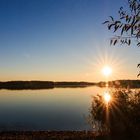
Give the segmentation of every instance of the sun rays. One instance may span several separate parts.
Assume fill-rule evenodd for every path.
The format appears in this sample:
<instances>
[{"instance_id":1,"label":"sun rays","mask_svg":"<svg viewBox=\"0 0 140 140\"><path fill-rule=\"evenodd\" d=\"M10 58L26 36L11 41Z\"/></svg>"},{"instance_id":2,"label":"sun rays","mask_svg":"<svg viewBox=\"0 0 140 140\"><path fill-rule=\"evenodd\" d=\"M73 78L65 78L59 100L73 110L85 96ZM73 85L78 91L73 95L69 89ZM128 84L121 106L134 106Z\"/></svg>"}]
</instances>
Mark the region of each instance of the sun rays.
<instances>
[{"instance_id":1,"label":"sun rays","mask_svg":"<svg viewBox=\"0 0 140 140\"><path fill-rule=\"evenodd\" d=\"M93 53L93 54L87 57L82 57L84 58L86 63L87 63L87 72L86 77L92 80L93 81L105 81L110 80L108 81L115 80L122 77L123 76L122 74L124 70L124 60L118 53L117 55L115 51L110 51L110 48L108 47L103 48L98 46L97 48L96 46L96 54Z\"/></svg>"}]
</instances>

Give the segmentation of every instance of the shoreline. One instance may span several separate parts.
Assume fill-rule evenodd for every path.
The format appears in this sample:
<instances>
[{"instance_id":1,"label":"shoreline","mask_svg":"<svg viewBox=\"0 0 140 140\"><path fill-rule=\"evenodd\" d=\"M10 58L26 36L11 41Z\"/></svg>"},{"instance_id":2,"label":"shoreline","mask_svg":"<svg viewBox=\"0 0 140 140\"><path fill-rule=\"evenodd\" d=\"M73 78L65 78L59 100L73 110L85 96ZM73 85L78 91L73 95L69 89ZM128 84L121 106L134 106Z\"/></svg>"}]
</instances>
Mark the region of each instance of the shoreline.
<instances>
[{"instance_id":1,"label":"shoreline","mask_svg":"<svg viewBox=\"0 0 140 140\"><path fill-rule=\"evenodd\" d=\"M18 90L30 89L31 90L41 89L45 89L62 88L82 88L91 86L106 87L106 82L97 82L99 83L91 82L66 82L68 81L61 82L45 81L9 81L5 82L0 82L0 89ZM108 87L113 88L140 88L140 80L117 80L113 81L108 81Z\"/></svg>"},{"instance_id":2,"label":"shoreline","mask_svg":"<svg viewBox=\"0 0 140 140\"><path fill-rule=\"evenodd\" d=\"M13 140L18 139L18 140L22 139L23 140L23 139L30 140L34 139L39 140L43 140L47 139L52 140L50 139L54 140L75 139L82 139L86 140L89 139L87 140L94 139L97 135L98 134L92 131L87 131L81 130L83 131L0 131L0 139L6 140L8 139Z\"/></svg>"}]
</instances>

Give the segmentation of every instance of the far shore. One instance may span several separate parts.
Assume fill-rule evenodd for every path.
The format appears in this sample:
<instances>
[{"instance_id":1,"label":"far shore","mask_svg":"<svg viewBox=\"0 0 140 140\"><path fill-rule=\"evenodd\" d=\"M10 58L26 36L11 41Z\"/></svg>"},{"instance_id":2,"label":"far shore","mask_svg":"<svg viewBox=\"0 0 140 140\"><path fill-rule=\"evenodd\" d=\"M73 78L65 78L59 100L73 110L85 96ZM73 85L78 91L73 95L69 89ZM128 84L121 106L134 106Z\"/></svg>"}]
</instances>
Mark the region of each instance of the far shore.
<instances>
[{"instance_id":1,"label":"far shore","mask_svg":"<svg viewBox=\"0 0 140 140\"><path fill-rule=\"evenodd\" d=\"M0 132L0 139L5 140L9 140L7 139L13 140L17 139L20 140L24 140L22 139L29 140L34 140L32 139L39 140L80 140L78 139L87 140L92 140L96 138L96 137L100 137L95 132L91 131L8 131L4 132Z\"/></svg>"},{"instance_id":2,"label":"far shore","mask_svg":"<svg viewBox=\"0 0 140 140\"><path fill-rule=\"evenodd\" d=\"M99 83L91 82L66 82L68 81L61 82L45 81L12 81L0 82L0 89L19 90L26 89L45 89L62 88L75 88L80 87L80 88L84 87L93 86L106 87L106 83L108 87L119 88L140 88L140 80L116 80L114 81L109 81L108 83L104 82L97 82Z\"/></svg>"}]
</instances>

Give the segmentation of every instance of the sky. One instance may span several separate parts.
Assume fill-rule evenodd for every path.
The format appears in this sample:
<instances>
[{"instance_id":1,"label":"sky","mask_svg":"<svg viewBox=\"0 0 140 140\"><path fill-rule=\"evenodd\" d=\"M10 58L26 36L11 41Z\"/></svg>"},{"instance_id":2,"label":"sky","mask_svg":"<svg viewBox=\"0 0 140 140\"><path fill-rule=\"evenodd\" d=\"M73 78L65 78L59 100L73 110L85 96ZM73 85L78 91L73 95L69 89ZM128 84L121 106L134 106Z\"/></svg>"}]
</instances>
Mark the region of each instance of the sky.
<instances>
[{"instance_id":1,"label":"sky","mask_svg":"<svg viewBox=\"0 0 140 140\"><path fill-rule=\"evenodd\" d=\"M0 0L0 81L17 80L32 80L67 81L87 81L96 82L106 80L105 76L103 76L101 72L103 67L108 64L112 69L112 74L109 78L110 80L123 79L137 79L138 70L137 65L140 59L140 49L133 44L129 47L117 45L118 46L110 46L110 39L112 35L102 23L111 15L117 18L117 12L121 6L126 6L127 0L55 0Z\"/></svg>"}]
</instances>

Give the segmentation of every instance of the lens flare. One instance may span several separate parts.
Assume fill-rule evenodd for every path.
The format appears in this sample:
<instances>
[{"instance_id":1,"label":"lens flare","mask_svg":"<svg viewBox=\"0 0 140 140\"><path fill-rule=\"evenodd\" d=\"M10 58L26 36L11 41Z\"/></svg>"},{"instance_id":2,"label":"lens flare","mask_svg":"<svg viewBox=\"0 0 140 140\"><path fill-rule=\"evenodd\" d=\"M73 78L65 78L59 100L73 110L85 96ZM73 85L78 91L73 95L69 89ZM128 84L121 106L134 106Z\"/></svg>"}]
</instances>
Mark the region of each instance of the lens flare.
<instances>
[{"instance_id":1,"label":"lens flare","mask_svg":"<svg viewBox=\"0 0 140 140\"><path fill-rule=\"evenodd\" d=\"M104 95L104 99L106 103L109 103L111 99L111 96L107 91Z\"/></svg>"}]
</instances>

